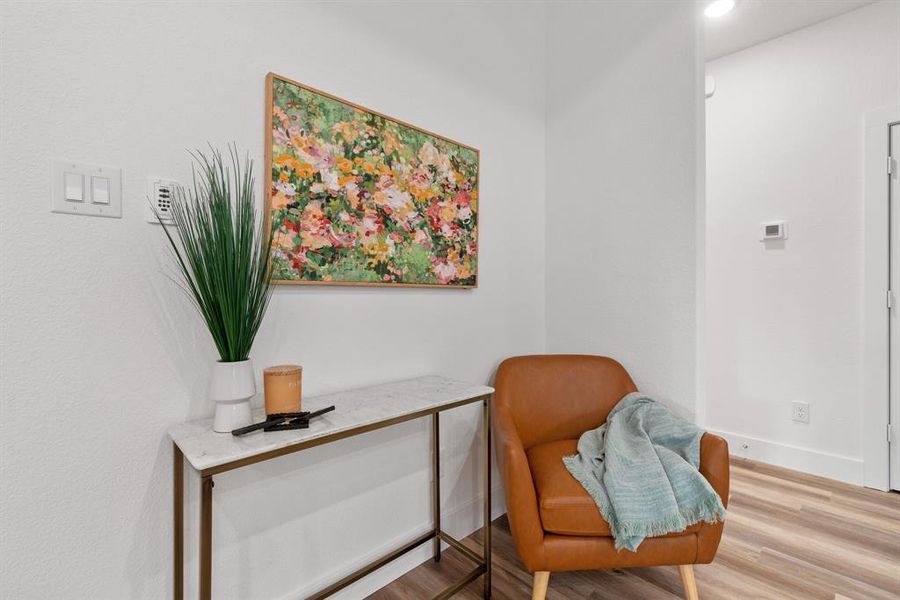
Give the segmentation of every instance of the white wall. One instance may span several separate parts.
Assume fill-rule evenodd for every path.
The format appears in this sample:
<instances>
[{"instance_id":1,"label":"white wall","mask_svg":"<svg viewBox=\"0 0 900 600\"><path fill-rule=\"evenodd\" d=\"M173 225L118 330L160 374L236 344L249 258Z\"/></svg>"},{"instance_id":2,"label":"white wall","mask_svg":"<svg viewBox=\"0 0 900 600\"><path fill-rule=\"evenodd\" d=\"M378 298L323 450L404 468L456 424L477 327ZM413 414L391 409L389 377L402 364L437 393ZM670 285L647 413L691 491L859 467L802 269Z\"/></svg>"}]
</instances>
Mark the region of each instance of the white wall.
<instances>
[{"instance_id":1,"label":"white wall","mask_svg":"<svg viewBox=\"0 0 900 600\"><path fill-rule=\"evenodd\" d=\"M643 391L674 402L690 415L694 412L696 319L696 237L697 167L703 141L697 139L698 116L702 95L698 74L699 52L693 2L645 2L559 3L548 16L547 223L547 347L552 352L581 352L611 355L621 361Z\"/></svg>"},{"instance_id":2,"label":"white wall","mask_svg":"<svg viewBox=\"0 0 900 600\"><path fill-rule=\"evenodd\" d=\"M861 360L863 260L864 118L867 111L900 102L900 3L886 0L708 63L707 71L716 78L716 94L707 101L707 341L708 380L705 425L729 435L733 452L856 483L862 482L861 412L862 382ZM759 222L777 219L789 220L789 239L783 244L758 242ZM791 401L810 402L810 424L791 421Z\"/></svg>"},{"instance_id":3,"label":"white wall","mask_svg":"<svg viewBox=\"0 0 900 600\"><path fill-rule=\"evenodd\" d=\"M164 431L170 424L212 412L203 394L213 349L199 320L167 278L162 232L142 220L143 187L148 176L188 177L187 148L234 141L262 160L263 74L272 70L481 148L481 285L474 291L279 287L253 353L257 367L287 361L303 363L307 394L436 372L487 383L499 359L518 353L597 352L620 358L643 389L694 412L695 356L697 170L704 140L698 138L699 58L693 2L641 3L236 3L2 3L0 10L0 131L2 138L0 248L0 477L5 491L0 502L2 598L161 598L171 587L171 450ZM219 598L296 598L311 592L429 525L428 424L411 423L216 478L214 590ZM49 213L49 160L55 156L125 168L125 207L122 221L72 217ZM463 536L479 524L479 410L470 409L443 420L445 515L451 531ZM425 548L342 595L359 598L426 557ZM196 518L188 522L188 556L196 557ZM195 515L198 481L191 478L189 515ZM196 560L187 569L189 593L195 593ZM38 427L32 423L37 414L51 415Z\"/></svg>"},{"instance_id":4,"label":"white wall","mask_svg":"<svg viewBox=\"0 0 900 600\"><path fill-rule=\"evenodd\" d=\"M188 177L187 148L233 141L251 151L262 174L263 79L270 69L481 148L480 287L471 291L279 287L252 354L257 367L289 361L303 364L307 394L432 373L487 383L499 359L545 350L544 7L538 4L472 3L78 3L3 3L0 12L2 163L0 366L0 481L2 485L0 596L7 598L167 598L171 589L171 451L165 432L172 423L212 413L203 391L214 350L197 316L163 273L166 263L161 231L143 221L144 184L148 176ZM291 598L304 596L429 525L429 423L411 423L216 478L214 589L216 598ZM53 156L125 168L124 219L114 220L50 214L49 165ZM474 408L443 419L445 509L451 530L463 536L480 523L478 463L480 411ZM388 571L343 595L359 598L429 554L425 547ZM189 556L196 556L196 519L189 522ZM186 570L190 591L195 593L196 561ZM189 480L192 503L197 501L197 480Z\"/></svg>"}]
</instances>

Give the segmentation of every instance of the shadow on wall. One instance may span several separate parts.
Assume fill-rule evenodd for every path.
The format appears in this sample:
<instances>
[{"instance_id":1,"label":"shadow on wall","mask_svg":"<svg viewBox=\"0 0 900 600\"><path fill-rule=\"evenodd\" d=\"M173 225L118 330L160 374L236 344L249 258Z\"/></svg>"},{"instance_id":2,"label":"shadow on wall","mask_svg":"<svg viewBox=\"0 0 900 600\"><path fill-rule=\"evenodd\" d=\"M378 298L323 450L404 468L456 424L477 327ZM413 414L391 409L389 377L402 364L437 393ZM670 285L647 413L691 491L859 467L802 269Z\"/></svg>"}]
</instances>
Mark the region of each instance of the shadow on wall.
<instances>
[{"instance_id":1,"label":"shadow on wall","mask_svg":"<svg viewBox=\"0 0 900 600\"><path fill-rule=\"evenodd\" d=\"M166 353L170 359L164 363L174 371L168 375L182 383L177 387L185 393L177 400L185 407L184 418L188 420L210 416L213 406L207 395L207 388L211 361L217 354L208 330L199 312L195 309L189 296L176 282L173 264L168 252L163 250L164 233L158 225L148 230L148 240L153 243L140 244L139 249L146 255L145 264L154 264L156 268L151 277L140 278L138 285L143 289L144 296L153 300L147 304L156 326L145 330L144 335L155 337L158 346L166 349Z\"/></svg>"},{"instance_id":2,"label":"shadow on wall","mask_svg":"<svg viewBox=\"0 0 900 600\"><path fill-rule=\"evenodd\" d=\"M172 569L171 554L159 552L160 548L172 547L171 483L172 477L172 462L171 441L166 437L160 440L151 472L147 478L148 484L138 501L141 508L136 522L130 525L134 532L124 566L127 581L131 591L130 598L148 598L160 588L157 579L162 577L166 582L164 589L172 589ZM108 523L104 526L115 527L114 523Z\"/></svg>"}]
</instances>

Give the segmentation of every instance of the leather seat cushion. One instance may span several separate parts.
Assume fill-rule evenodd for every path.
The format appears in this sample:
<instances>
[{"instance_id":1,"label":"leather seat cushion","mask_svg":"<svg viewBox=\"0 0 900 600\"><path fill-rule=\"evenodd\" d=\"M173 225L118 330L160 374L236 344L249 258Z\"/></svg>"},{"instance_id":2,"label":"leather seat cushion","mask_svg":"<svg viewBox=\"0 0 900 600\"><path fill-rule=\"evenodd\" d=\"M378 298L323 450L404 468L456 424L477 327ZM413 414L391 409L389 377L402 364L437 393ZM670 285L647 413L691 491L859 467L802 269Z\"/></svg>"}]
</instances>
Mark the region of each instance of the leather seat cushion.
<instances>
[{"instance_id":1,"label":"leather seat cushion","mask_svg":"<svg viewBox=\"0 0 900 600\"><path fill-rule=\"evenodd\" d=\"M612 537L608 524L603 518L594 500L568 471L562 461L563 457L575 454L577 450L577 439L567 439L537 445L529 449L526 453L537 493L540 517L544 531L562 535L605 537ZM681 532L672 533L661 537L667 537L691 534L701 529L699 523Z\"/></svg>"}]
</instances>

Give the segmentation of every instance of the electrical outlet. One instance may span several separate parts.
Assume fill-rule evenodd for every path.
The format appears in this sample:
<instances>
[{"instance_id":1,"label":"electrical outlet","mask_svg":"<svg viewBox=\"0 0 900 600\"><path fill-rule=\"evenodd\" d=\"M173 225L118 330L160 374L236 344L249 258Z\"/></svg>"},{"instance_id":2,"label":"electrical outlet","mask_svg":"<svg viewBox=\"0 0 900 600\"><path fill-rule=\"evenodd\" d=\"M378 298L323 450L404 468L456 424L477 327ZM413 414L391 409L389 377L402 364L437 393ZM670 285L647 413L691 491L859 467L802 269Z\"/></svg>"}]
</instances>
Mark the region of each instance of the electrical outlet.
<instances>
[{"instance_id":1,"label":"electrical outlet","mask_svg":"<svg viewBox=\"0 0 900 600\"><path fill-rule=\"evenodd\" d=\"M797 422L806 423L810 423L809 408L809 403L804 402L794 401L792 404L792 420Z\"/></svg>"}]
</instances>

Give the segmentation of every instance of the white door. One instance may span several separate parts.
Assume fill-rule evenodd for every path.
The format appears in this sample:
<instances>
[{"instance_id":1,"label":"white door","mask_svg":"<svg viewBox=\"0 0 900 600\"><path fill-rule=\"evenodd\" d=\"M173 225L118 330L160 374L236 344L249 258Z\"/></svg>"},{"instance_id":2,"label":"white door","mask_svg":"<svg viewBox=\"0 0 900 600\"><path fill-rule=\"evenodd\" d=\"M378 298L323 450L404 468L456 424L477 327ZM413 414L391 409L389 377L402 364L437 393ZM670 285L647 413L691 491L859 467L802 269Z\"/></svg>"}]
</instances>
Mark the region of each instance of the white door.
<instances>
[{"instance_id":1,"label":"white door","mask_svg":"<svg viewBox=\"0 0 900 600\"><path fill-rule=\"evenodd\" d=\"M893 292L892 305L890 312L890 382L889 421L891 425L890 447L890 487L895 490L900 490L900 305L900 242L900 172L900 124L894 124L890 130L890 155L892 162L889 179L889 199L891 226L890 277L891 283L890 288Z\"/></svg>"}]
</instances>

